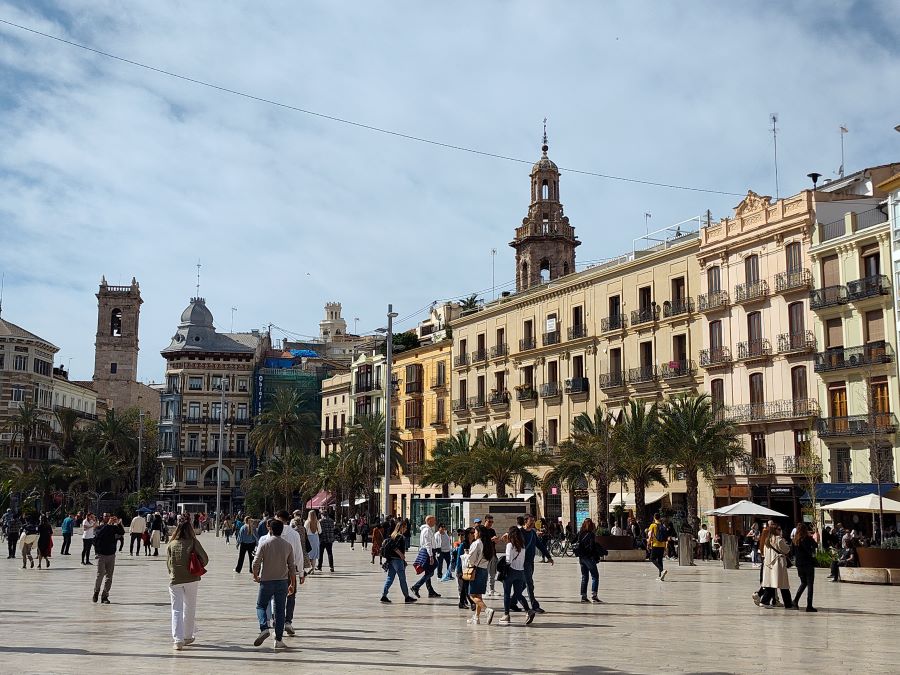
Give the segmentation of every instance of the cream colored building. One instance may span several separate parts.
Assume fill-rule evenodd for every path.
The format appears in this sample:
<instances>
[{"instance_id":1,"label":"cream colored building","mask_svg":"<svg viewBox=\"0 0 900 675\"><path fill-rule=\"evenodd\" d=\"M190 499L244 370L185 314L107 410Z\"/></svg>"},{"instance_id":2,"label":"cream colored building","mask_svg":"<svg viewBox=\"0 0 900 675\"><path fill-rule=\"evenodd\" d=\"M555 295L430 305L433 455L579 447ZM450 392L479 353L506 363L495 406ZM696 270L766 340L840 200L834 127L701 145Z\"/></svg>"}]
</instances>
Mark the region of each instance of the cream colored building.
<instances>
[{"instance_id":1,"label":"cream colored building","mask_svg":"<svg viewBox=\"0 0 900 675\"><path fill-rule=\"evenodd\" d=\"M67 372L61 367L53 368L53 411L68 409L73 410L79 421L77 427L82 428L89 423L97 420L97 404L98 396L96 391L84 384L69 380ZM61 428L55 414L50 420L51 426L54 432L59 432Z\"/></svg>"},{"instance_id":2,"label":"cream colored building","mask_svg":"<svg viewBox=\"0 0 900 675\"><path fill-rule=\"evenodd\" d=\"M321 399L322 403L321 430L322 456L325 457L332 452L339 450L351 418L351 386L352 372L347 372L334 375L322 381Z\"/></svg>"}]
</instances>

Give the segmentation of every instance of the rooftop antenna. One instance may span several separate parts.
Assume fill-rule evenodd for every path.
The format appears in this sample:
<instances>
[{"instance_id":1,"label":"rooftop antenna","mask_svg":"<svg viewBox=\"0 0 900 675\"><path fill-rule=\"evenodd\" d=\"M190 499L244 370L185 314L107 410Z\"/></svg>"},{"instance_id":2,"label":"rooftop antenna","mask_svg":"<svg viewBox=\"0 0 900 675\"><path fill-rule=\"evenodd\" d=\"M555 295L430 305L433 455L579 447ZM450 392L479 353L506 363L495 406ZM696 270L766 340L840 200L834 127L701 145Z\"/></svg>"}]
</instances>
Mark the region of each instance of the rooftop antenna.
<instances>
[{"instance_id":1,"label":"rooftop antenna","mask_svg":"<svg viewBox=\"0 0 900 675\"><path fill-rule=\"evenodd\" d=\"M778 120L778 113L770 113L770 120L772 124L773 145L774 151L775 184L776 201L779 197L778 167L777 156L777 129L776 124Z\"/></svg>"},{"instance_id":2,"label":"rooftop antenna","mask_svg":"<svg viewBox=\"0 0 900 675\"><path fill-rule=\"evenodd\" d=\"M649 240L649 221L652 217L651 213L647 212L644 213L645 223L645 238Z\"/></svg>"},{"instance_id":3,"label":"rooftop antenna","mask_svg":"<svg viewBox=\"0 0 900 675\"><path fill-rule=\"evenodd\" d=\"M841 163L840 167L838 171L839 177L843 178L844 176L845 157L844 156L844 137L849 131L846 125L842 124L839 128L840 133L841 145Z\"/></svg>"},{"instance_id":4,"label":"rooftop antenna","mask_svg":"<svg viewBox=\"0 0 900 675\"><path fill-rule=\"evenodd\" d=\"M354 335L358 335L358 325L359 317L355 317L354 320Z\"/></svg>"},{"instance_id":5,"label":"rooftop antenna","mask_svg":"<svg viewBox=\"0 0 900 675\"><path fill-rule=\"evenodd\" d=\"M496 248L491 248L492 268L492 295L495 300L496 298L495 275L495 260L497 252Z\"/></svg>"},{"instance_id":6,"label":"rooftop antenna","mask_svg":"<svg viewBox=\"0 0 900 675\"><path fill-rule=\"evenodd\" d=\"M199 298L200 296L200 275L201 263L199 257L196 265L197 271L196 297Z\"/></svg>"},{"instance_id":7,"label":"rooftop antenna","mask_svg":"<svg viewBox=\"0 0 900 675\"><path fill-rule=\"evenodd\" d=\"M5 272L0 277L0 317L2 317L2 307L3 293L5 281Z\"/></svg>"},{"instance_id":8,"label":"rooftop antenna","mask_svg":"<svg viewBox=\"0 0 900 675\"><path fill-rule=\"evenodd\" d=\"M233 333L234 331L234 315L238 308L233 306L232 308L231 306L231 331L229 332Z\"/></svg>"}]
</instances>

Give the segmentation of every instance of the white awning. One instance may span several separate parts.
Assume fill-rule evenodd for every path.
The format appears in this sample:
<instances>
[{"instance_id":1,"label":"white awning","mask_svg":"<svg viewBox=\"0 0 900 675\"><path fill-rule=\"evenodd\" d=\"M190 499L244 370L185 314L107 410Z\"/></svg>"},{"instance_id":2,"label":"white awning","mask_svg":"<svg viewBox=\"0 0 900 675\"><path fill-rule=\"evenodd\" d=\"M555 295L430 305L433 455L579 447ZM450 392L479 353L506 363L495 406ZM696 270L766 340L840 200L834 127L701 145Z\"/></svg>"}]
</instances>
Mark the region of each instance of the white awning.
<instances>
[{"instance_id":1,"label":"white awning","mask_svg":"<svg viewBox=\"0 0 900 675\"><path fill-rule=\"evenodd\" d=\"M626 492L620 494L610 495L610 513L618 506L623 505L625 509L631 509L635 508L635 497L634 493ZM666 494L665 492L647 491L645 494L645 505L649 505L660 501Z\"/></svg>"},{"instance_id":2,"label":"white awning","mask_svg":"<svg viewBox=\"0 0 900 675\"><path fill-rule=\"evenodd\" d=\"M510 425L510 431L517 431L522 429L527 423L533 420L521 420Z\"/></svg>"}]
</instances>

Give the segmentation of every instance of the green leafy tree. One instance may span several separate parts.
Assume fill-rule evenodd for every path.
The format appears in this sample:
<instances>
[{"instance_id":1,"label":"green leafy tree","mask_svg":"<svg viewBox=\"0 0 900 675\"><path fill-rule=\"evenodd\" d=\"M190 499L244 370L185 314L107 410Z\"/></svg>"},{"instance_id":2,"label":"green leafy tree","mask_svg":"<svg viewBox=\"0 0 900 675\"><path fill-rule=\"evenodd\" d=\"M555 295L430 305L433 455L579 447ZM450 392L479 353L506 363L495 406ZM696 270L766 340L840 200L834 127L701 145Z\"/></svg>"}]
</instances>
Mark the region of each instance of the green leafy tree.
<instances>
[{"instance_id":1,"label":"green leafy tree","mask_svg":"<svg viewBox=\"0 0 900 675\"><path fill-rule=\"evenodd\" d=\"M285 455L278 455L267 461L262 472L267 479L266 484L270 486L273 494L282 497L285 510L291 510L293 494L299 493L301 504L305 502L305 497L310 494L316 483L317 474L316 467L318 458L296 449L286 451Z\"/></svg>"},{"instance_id":2,"label":"green leafy tree","mask_svg":"<svg viewBox=\"0 0 900 675\"><path fill-rule=\"evenodd\" d=\"M88 494L95 496L103 485L117 477L121 472L121 465L112 454L104 448L89 444L78 448L68 462L69 475L72 480L72 487L83 487Z\"/></svg>"},{"instance_id":3,"label":"green leafy tree","mask_svg":"<svg viewBox=\"0 0 900 675\"><path fill-rule=\"evenodd\" d=\"M633 400L623 412L622 418L613 428L613 441L617 449L620 467L624 475L632 482L635 496L635 515L642 524L647 524L645 497L646 487L654 482L665 486L669 485L660 466L667 465L667 458L660 450L657 441L659 426L659 418L658 405L654 403L648 409L643 402Z\"/></svg>"},{"instance_id":4,"label":"green leafy tree","mask_svg":"<svg viewBox=\"0 0 900 675\"><path fill-rule=\"evenodd\" d=\"M494 430L486 432L476 444L473 454L473 462L479 474L494 484L498 498L506 498L507 489L515 484L516 480L528 480L536 483L537 478L532 469L543 464L543 458L531 448L519 444L516 437L511 436L508 425L502 424Z\"/></svg>"},{"instance_id":5,"label":"green leafy tree","mask_svg":"<svg viewBox=\"0 0 900 675\"><path fill-rule=\"evenodd\" d=\"M30 469L30 451L33 441L51 437L51 427L47 418L47 413L41 409L32 401L27 401L22 403L12 418L8 421L4 427L5 432L12 433L10 448L14 448L17 443L17 439L21 436L22 442L23 473L27 474Z\"/></svg>"},{"instance_id":6,"label":"green leafy tree","mask_svg":"<svg viewBox=\"0 0 900 675\"><path fill-rule=\"evenodd\" d=\"M256 425L250 434L250 445L262 460L274 455L283 455L291 449L311 451L319 438L319 421L315 414L304 409L304 397L297 391L283 387L276 390L274 394L256 421Z\"/></svg>"},{"instance_id":7,"label":"green leafy tree","mask_svg":"<svg viewBox=\"0 0 900 675\"><path fill-rule=\"evenodd\" d=\"M53 494L63 485L69 474L67 466L50 459L43 459L34 466L24 477L26 489L31 489L41 495L42 511L51 511Z\"/></svg>"},{"instance_id":8,"label":"green leafy tree","mask_svg":"<svg viewBox=\"0 0 900 675\"><path fill-rule=\"evenodd\" d=\"M370 517L373 518L377 512L375 489L384 474L384 464L385 416L379 413L374 415L361 415L349 429L341 454L345 470L360 476L364 493L367 497ZM407 468L401 450L401 445L398 432L394 428L391 433L390 471Z\"/></svg>"},{"instance_id":9,"label":"green leafy tree","mask_svg":"<svg viewBox=\"0 0 900 675\"><path fill-rule=\"evenodd\" d=\"M57 443L61 454L64 460L67 460L75 450L76 446L76 431L79 418L76 411L70 408L59 408L53 413L60 428L57 434Z\"/></svg>"},{"instance_id":10,"label":"green leafy tree","mask_svg":"<svg viewBox=\"0 0 900 675\"><path fill-rule=\"evenodd\" d=\"M740 441L737 430L733 423L723 419L713 405L708 394L675 397L663 404L660 410L660 422L657 441L671 468L682 471L686 477L688 520L692 527L697 528L699 521L698 497L700 476L712 484L717 471L746 457L746 453Z\"/></svg>"}]
</instances>

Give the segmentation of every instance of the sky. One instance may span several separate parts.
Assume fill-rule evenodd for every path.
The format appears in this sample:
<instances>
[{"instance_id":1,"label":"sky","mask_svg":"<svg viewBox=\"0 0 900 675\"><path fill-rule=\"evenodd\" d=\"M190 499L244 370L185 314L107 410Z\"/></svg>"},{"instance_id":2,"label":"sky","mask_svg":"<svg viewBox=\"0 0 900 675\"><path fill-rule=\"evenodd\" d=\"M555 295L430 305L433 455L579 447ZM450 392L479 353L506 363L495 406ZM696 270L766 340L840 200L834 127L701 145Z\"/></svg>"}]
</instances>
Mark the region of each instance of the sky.
<instances>
[{"instance_id":1,"label":"sky","mask_svg":"<svg viewBox=\"0 0 900 675\"><path fill-rule=\"evenodd\" d=\"M349 326L365 333L385 324L386 305L392 302L402 329L414 327L432 302L479 292L484 299L513 286L515 253L508 245L528 209L530 164L539 157L543 117L547 119L551 158L561 167L560 197L581 241L578 261L602 260L628 251L645 232L646 212L652 231L711 211L713 219L729 216L747 190L776 194L770 113L778 113L778 177L781 197L806 189L812 170L833 178L841 163L839 125L845 125L846 171L900 160L900 87L900 3L814 0L794 2L419 2L46 2L0 0L0 19L170 72L317 113L525 161L515 162L405 139L219 91L117 61L0 23L0 272L5 276L2 317L52 341L75 380L92 377L97 288L103 274L111 284L141 283L140 380L161 380L165 365L161 355L195 289L200 260L200 292L223 330L245 330L273 325L272 336L317 335L325 301L340 301ZM581 174L566 168L727 193L672 189Z\"/></svg>"}]
</instances>

